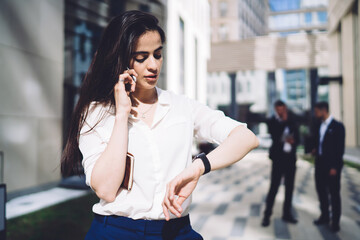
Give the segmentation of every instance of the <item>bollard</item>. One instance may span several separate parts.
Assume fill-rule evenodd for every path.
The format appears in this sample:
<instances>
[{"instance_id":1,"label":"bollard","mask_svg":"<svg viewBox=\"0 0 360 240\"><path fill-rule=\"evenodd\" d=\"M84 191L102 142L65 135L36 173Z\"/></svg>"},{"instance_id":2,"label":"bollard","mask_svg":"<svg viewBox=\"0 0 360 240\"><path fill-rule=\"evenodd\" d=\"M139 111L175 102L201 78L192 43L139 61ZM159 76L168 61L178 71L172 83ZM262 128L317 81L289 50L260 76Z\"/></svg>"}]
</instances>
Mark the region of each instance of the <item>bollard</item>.
<instances>
[{"instance_id":1,"label":"bollard","mask_svg":"<svg viewBox=\"0 0 360 240\"><path fill-rule=\"evenodd\" d=\"M4 184L0 184L0 240L5 240L6 238L6 212L5 208L6 204L6 185Z\"/></svg>"},{"instance_id":2,"label":"bollard","mask_svg":"<svg viewBox=\"0 0 360 240\"><path fill-rule=\"evenodd\" d=\"M0 197L0 240L5 240L6 238L6 186L3 182L4 168L4 154L1 150L0 153L0 168L1 166L0 173Z\"/></svg>"},{"instance_id":3,"label":"bollard","mask_svg":"<svg viewBox=\"0 0 360 240\"><path fill-rule=\"evenodd\" d=\"M0 151L0 182L1 184L4 183L4 155L3 151Z\"/></svg>"}]
</instances>

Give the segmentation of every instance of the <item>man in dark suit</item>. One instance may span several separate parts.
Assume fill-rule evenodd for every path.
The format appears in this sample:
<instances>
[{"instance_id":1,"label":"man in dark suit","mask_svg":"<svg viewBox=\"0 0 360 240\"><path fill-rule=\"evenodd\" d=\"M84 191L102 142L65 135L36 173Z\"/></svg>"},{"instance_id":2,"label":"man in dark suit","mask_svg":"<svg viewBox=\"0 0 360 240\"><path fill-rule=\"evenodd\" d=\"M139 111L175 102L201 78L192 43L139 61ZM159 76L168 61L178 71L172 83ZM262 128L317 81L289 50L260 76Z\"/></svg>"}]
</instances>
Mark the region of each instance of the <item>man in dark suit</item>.
<instances>
[{"instance_id":1,"label":"man in dark suit","mask_svg":"<svg viewBox=\"0 0 360 240\"><path fill-rule=\"evenodd\" d=\"M277 100L274 105L276 113L267 123L269 132L272 139L272 145L269 152L269 156L272 161L271 180L270 188L266 200L266 206L262 222L262 226L267 227L270 223L270 217L272 214L272 210L277 192L283 176L285 179L285 199L283 207L283 214L282 219L287 222L295 224L297 221L293 216L291 212L292 204L292 198L294 186L294 182L296 167L296 147L298 143L298 127L297 127L293 117L288 110L284 102Z\"/></svg>"},{"instance_id":2,"label":"man in dark suit","mask_svg":"<svg viewBox=\"0 0 360 240\"><path fill-rule=\"evenodd\" d=\"M321 121L315 128L315 148L312 152L316 154L315 167L315 178L316 188L320 204L321 216L313 222L316 225L328 224L330 219L329 206L329 197L330 195L331 202L332 218L331 229L335 232L340 230L341 201L340 192L340 186L341 172L343 165L343 157L345 145L345 129L342 123L335 120L329 113L329 107L327 102L320 102L315 105L314 111L315 117Z\"/></svg>"}]
</instances>

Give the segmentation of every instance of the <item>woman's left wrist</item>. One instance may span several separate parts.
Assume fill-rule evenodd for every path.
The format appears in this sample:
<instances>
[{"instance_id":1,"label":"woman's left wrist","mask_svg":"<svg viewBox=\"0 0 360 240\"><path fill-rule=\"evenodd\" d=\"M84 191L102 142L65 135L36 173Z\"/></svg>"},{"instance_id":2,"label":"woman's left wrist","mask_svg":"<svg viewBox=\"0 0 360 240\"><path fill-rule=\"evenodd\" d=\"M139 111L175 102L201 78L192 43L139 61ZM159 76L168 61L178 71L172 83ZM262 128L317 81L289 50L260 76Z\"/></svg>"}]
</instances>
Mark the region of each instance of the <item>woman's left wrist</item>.
<instances>
[{"instance_id":1,"label":"woman's left wrist","mask_svg":"<svg viewBox=\"0 0 360 240\"><path fill-rule=\"evenodd\" d=\"M195 167L195 171L196 171L198 177L199 177L204 174L205 170L204 164L203 163L201 159L199 158L195 159L193 162L193 166Z\"/></svg>"}]
</instances>

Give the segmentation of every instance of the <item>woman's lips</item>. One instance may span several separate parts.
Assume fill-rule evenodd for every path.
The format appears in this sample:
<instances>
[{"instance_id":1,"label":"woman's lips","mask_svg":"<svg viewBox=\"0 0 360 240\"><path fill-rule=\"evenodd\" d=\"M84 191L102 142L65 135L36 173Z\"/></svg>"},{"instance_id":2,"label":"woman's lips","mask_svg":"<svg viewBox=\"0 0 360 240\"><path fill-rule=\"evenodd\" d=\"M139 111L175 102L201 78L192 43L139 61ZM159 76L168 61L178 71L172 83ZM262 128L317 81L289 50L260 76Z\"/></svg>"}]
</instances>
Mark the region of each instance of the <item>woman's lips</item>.
<instances>
[{"instance_id":1,"label":"woman's lips","mask_svg":"<svg viewBox=\"0 0 360 240\"><path fill-rule=\"evenodd\" d=\"M156 80L157 79L157 75L150 75L143 77L148 80Z\"/></svg>"}]
</instances>

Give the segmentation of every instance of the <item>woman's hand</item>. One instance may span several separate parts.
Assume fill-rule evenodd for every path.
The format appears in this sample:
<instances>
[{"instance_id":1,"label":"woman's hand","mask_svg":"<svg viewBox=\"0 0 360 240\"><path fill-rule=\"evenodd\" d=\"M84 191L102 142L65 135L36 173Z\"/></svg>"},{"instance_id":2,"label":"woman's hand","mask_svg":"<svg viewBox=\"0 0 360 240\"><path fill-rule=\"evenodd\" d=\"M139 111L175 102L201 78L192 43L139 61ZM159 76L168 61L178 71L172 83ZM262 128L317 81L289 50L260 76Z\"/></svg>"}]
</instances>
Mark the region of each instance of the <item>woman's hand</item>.
<instances>
[{"instance_id":1,"label":"woman's hand","mask_svg":"<svg viewBox=\"0 0 360 240\"><path fill-rule=\"evenodd\" d=\"M184 170L171 181L167 184L167 188L164 200L162 204L165 217L167 221L170 219L169 211L178 217L180 217L183 210L181 206L184 201L189 197L195 188L200 177L204 171L204 167L202 162L200 159L196 159L189 167Z\"/></svg>"},{"instance_id":2,"label":"woman's hand","mask_svg":"<svg viewBox=\"0 0 360 240\"><path fill-rule=\"evenodd\" d=\"M116 114L124 112L128 114L130 113L131 109L131 104L130 93L135 91L135 88L136 84L130 75L134 75L136 77L139 75L133 69L129 69L129 70L124 71L124 73L120 74L118 83L115 84L114 89L114 95L116 107ZM125 84L130 84L131 86L130 91L126 91L125 86Z\"/></svg>"}]
</instances>

